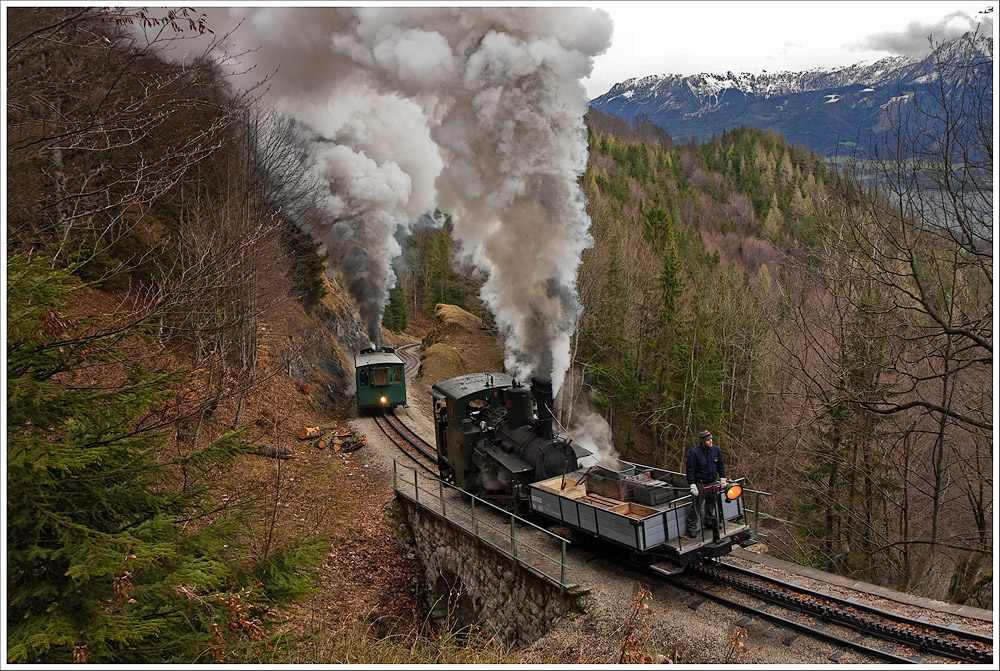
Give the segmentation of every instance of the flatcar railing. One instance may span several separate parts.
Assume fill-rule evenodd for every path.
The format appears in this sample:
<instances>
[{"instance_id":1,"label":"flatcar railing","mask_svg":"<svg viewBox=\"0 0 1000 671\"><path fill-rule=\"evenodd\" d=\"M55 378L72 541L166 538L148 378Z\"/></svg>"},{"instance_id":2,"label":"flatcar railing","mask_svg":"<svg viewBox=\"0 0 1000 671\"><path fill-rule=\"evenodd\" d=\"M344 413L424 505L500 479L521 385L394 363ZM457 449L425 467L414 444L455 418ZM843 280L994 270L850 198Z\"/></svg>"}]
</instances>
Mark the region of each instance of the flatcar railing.
<instances>
[{"instance_id":1,"label":"flatcar railing","mask_svg":"<svg viewBox=\"0 0 1000 671\"><path fill-rule=\"evenodd\" d=\"M399 494L417 503L430 512L463 529L498 551L514 559L518 564L565 589L576 587L575 583L567 582L567 547L570 541L508 511L440 479L422 475L414 469L393 460L393 488ZM559 559L550 555L551 550L541 549L524 538L529 533L544 534L543 538L557 544L560 554ZM447 500L446 491L459 493L459 500ZM498 523L491 518L496 514L506 522ZM519 525L521 529L522 536L518 536ZM469 502L461 501L462 496Z\"/></svg>"},{"instance_id":2,"label":"flatcar railing","mask_svg":"<svg viewBox=\"0 0 1000 671\"><path fill-rule=\"evenodd\" d=\"M751 527L752 538L756 538L760 537L767 538L767 532L760 531L760 523L761 519L767 519L771 516L761 512L761 497L766 497L771 496L771 492L766 492L743 488L744 497L748 494L754 494L754 508L749 508L744 504L745 517L749 517L752 512L752 522L748 520Z\"/></svg>"},{"instance_id":3,"label":"flatcar railing","mask_svg":"<svg viewBox=\"0 0 1000 671\"><path fill-rule=\"evenodd\" d=\"M769 497L771 493L747 488L745 477L728 481L734 484L740 484L742 488L742 495L737 501L737 514L728 520L728 524L735 524L739 526L747 526L750 530L752 538L766 538L768 533L760 531L760 520L770 518L767 514L761 512L761 497ZM720 532L724 535L728 533L727 522L724 514L719 514ZM747 495L753 495L754 504L752 509L746 505ZM701 524L701 540L705 541L708 530ZM678 548L681 548L682 538L679 532L677 539ZM718 495L721 508L721 499L722 495L721 490Z\"/></svg>"},{"instance_id":4,"label":"flatcar railing","mask_svg":"<svg viewBox=\"0 0 1000 671\"><path fill-rule=\"evenodd\" d=\"M742 496L735 501L737 511L727 519L722 508L722 490L716 495L720 509L717 514L719 522L720 533L724 536L730 533L729 525L735 529L744 526L750 528L751 538L766 538L768 533L760 531L760 521L771 517L761 511L761 497L769 497L771 493L746 488L746 478L739 478L728 481L732 484L742 484ZM671 517L677 530L677 534L673 539L667 538L665 543L675 546L679 552L683 552L690 539L685 536L683 531L686 524L686 506L674 506L669 510L663 511L664 523L668 528ZM703 543L711 539L713 533L702 523L700 510L698 514L700 531L700 537L695 539L695 544ZM752 509L746 505L747 495L753 495L754 505ZM670 487L676 490L687 490L687 487Z\"/></svg>"}]
</instances>

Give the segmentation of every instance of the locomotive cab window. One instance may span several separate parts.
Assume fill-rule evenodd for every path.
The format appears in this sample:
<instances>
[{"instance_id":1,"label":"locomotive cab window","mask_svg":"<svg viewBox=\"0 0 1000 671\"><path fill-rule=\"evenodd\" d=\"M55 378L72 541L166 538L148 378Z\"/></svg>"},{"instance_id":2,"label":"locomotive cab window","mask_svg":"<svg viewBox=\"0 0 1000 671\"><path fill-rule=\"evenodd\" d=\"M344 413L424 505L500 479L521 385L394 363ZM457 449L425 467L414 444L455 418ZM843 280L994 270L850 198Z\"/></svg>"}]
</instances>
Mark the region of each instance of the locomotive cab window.
<instances>
[{"instance_id":1,"label":"locomotive cab window","mask_svg":"<svg viewBox=\"0 0 1000 671\"><path fill-rule=\"evenodd\" d=\"M469 402L467 406L467 416L476 422L480 421L482 413L489 407L489 403L487 399L483 398L478 398Z\"/></svg>"}]
</instances>

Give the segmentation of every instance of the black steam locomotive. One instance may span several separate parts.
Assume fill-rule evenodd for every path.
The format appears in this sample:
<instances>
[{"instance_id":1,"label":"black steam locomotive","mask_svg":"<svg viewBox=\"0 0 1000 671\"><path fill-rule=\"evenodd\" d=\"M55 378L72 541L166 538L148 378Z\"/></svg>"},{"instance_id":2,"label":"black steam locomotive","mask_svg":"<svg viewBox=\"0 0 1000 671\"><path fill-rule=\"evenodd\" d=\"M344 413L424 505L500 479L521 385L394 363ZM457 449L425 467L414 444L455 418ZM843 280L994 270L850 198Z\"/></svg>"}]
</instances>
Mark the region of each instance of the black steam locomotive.
<instances>
[{"instance_id":1,"label":"black steam locomotive","mask_svg":"<svg viewBox=\"0 0 1000 671\"><path fill-rule=\"evenodd\" d=\"M631 558L666 572L700 558L720 556L729 552L734 544L751 545L749 525L745 524L740 480L716 488L717 525L693 540L684 535L686 517L693 500L684 474L615 459L599 462L588 450L553 431L552 386L548 379L535 377L529 390L507 375L499 373L475 373L436 383L430 392L434 401L436 442L440 477L464 490L498 504L511 511L536 515L562 524L588 538L628 548Z\"/></svg>"},{"instance_id":2,"label":"black steam locomotive","mask_svg":"<svg viewBox=\"0 0 1000 671\"><path fill-rule=\"evenodd\" d=\"M533 378L531 391L505 374L499 373L464 375L437 383L431 390L435 409L435 433L441 477L467 491L478 493L513 510L519 509L529 496L526 487L529 483L578 469L580 459L590 455L589 451L557 434L553 430L551 382L543 378Z\"/></svg>"}]
</instances>

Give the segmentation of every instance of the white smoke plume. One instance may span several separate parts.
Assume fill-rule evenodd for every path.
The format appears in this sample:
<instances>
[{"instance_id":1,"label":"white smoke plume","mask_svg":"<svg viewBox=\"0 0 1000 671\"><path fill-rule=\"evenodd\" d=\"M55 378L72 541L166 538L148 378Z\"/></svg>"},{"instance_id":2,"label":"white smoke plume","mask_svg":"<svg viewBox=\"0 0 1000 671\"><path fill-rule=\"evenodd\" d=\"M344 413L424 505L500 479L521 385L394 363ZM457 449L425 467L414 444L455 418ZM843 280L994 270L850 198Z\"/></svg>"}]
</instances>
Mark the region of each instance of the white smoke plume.
<instances>
[{"instance_id":1,"label":"white smoke plume","mask_svg":"<svg viewBox=\"0 0 1000 671\"><path fill-rule=\"evenodd\" d=\"M582 118L588 106L582 80L590 75L594 57L609 47L612 23L604 11L579 8L452 7L423 8L376 7L354 8L313 7L207 10L209 24L218 34L247 19L233 34L232 52L254 50L242 60L257 66L255 76L277 70L267 94L280 107L315 132L314 164L331 186L326 208L331 222L322 235L334 265L358 301L371 332L377 333L384 305L395 280L389 263L400 251L392 233L436 207L452 215L455 236L464 255L489 277L481 295L505 335L505 366L515 377L549 376L557 393L569 364L569 339L581 309L575 287L581 252L592 243L585 203L576 180L586 167L586 139Z\"/></svg>"},{"instance_id":2,"label":"white smoke plume","mask_svg":"<svg viewBox=\"0 0 1000 671\"><path fill-rule=\"evenodd\" d=\"M573 419L567 431L572 440L591 452L593 458L583 458L580 463L581 467L588 467L598 462L612 462L621 458L614 445L612 429L603 416L596 411L589 400L581 399L575 406L572 415Z\"/></svg>"}]
</instances>

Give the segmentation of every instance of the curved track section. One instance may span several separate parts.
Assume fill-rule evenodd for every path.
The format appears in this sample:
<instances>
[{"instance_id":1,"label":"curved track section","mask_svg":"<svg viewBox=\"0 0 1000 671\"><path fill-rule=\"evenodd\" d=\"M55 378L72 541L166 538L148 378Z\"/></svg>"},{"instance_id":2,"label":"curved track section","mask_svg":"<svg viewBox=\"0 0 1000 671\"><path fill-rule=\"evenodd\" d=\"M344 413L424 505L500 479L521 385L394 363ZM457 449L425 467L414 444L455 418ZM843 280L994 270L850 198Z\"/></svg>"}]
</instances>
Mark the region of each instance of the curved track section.
<instances>
[{"instance_id":1,"label":"curved track section","mask_svg":"<svg viewBox=\"0 0 1000 671\"><path fill-rule=\"evenodd\" d=\"M408 444L429 460L437 464L437 452L435 446L427 441L407 425L403 420L396 416L394 412L384 413L382 419L386 420L396 434L404 439Z\"/></svg>"},{"instance_id":2,"label":"curved track section","mask_svg":"<svg viewBox=\"0 0 1000 671\"><path fill-rule=\"evenodd\" d=\"M418 372L420 365L420 359L416 351L419 345L418 343L414 343L401 346L397 348L397 353L404 362L404 375L409 376Z\"/></svg>"},{"instance_id":3,"label":"curved track section","mask_svg":"<svg viewBox=\"0 0 1000 671\"><path fill-rule=\"evenodd\" d=\"M707 563L700 566L691 566L689 572L669 577L658 576L674 586L748 615L743 627L755 618L834 645L840 650L829 658L837 662L844 651L853 651L874 659L896 664L993 663L993 645L991 637L923 622L792 585L739 568L717 563ZM794 634L784 642L790 643Z\"/></svg>"},{"instance_id":4,"label":"curved track section","mask_svg":"<svg viewBox=\"0 0 1000 671\"><path fill-rule=\"evenodd\" d=\"M784 615L769 612L766 605L744 604L710 589L696 586L688 579L678 576L661 579L680 589L721 604L728 608L741 612L752 618L756 618L766 621L793 632L816 638L832 644L842 649L852 650L885 662L899 664L914 664L922 662L919 658L905 657L861 644L853 640L822 630L820 625L814 625L796 618L792 614ZM794 638L794 634L783 641L789 645ZM834 654L830 660L839 661L839 655ZM743 625L742 619L738 624Z\"/></svg>"},{"instance_id":5,"label":"curved track section","mask_svg":"<svg viewBox=\"0 0 1000 671\"><path fill-rule=\"evenodd\" d=\"M381 414L375 413L372 418L381 431L402 451L422 469L436 476L439 475L436 449L406 425L390 411Z\"/></svg>"}]
</instances>

